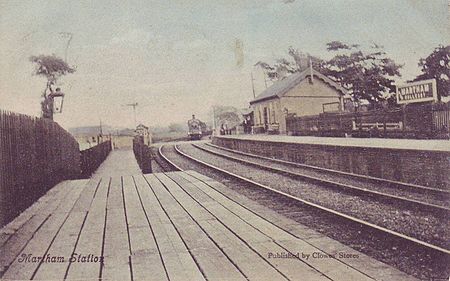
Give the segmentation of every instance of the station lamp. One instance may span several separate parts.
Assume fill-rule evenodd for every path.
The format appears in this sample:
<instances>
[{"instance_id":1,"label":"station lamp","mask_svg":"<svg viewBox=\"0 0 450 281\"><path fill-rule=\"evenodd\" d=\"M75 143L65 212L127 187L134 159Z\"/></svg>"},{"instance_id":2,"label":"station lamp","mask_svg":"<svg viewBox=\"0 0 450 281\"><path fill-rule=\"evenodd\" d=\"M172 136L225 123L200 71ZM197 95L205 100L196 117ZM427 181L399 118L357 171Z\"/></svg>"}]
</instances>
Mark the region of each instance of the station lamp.
<instances>
[{"instance_id":1,"label":"station lamp","mask_svg":"<svg viewBox=\"0 0 450 281\"><path fill-rule=\"evenodd\" d=\"M64 94L61 90L60 88L56 88L55 92L49 94L50 99L51 98L53 106L52 111L53 109L53 113L62 113L63 104L64 98Z\"/></svg>"}]
</instances>

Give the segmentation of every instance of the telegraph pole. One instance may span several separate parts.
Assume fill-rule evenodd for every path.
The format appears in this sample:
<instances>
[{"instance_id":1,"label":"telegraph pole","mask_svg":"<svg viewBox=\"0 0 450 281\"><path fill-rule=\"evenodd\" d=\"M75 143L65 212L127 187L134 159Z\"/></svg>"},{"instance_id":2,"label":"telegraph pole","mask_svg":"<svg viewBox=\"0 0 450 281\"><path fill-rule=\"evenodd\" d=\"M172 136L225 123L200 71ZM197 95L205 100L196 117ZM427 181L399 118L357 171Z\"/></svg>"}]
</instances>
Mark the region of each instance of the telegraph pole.
<instances>
[{"instance_id":1,"label":"telegraph pole","mask_svg":"<svg viewBox=\"0 0 450 281\"><path fill-rule=\"evenodd\" d=\"M133 110L134 124L135 129L137 125L136 122L136 108L138 105L138 103L136 102L129 104L122 105L124 106L128 106L133 107Z\"/></svg>"},{"instance_id":2,"label":"telegraph pole","mask_svg":"<svg viewBox=\"0 0 450 281\"><path fill-rule=\"evenodd\" d=\"M255 90L254 85L254 81L253 74L251 71L251 81L252 85L253 97L256 98Z\"/></svg>"},{"instance_id":3,"label":"telegraph pole","mask_svg":"<svg viewBox=\"0 0 450 281\"><path fill-rule=\"evenodd\" d=\"M65 53L65 62L67 62L67 57L68 49L70 45L71 41L73 37L73 34L69 32L60 32L59 34L64 38L68 38L68 40L66 44Z\"/></svg>"}]
</instances>

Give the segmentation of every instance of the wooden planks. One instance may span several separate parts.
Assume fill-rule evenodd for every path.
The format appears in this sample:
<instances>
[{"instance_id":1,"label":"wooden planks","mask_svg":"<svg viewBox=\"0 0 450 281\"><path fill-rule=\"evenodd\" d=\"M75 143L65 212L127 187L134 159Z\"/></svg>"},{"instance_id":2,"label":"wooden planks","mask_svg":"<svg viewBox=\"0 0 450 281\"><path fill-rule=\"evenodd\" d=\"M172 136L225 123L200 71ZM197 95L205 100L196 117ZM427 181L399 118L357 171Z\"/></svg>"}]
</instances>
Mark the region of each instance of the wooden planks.
<instances>
[{"instance_id":1,"label":"wooden planks","mask_svg":"<svg viewBox=\"0 0 450 281\"><path fill-rule=\"evenodd\" d=\"M0 249L8 239L31 219L36 215L50 214L48 203L52 201L56 201L55 204L61 200L65 194L65 189L70 182L71 181L63 181L55 186L47 192L32 205L24 211L17 217L11 222L3 227L0 232Z\"/></svg>"},{"instance_id":2,"label":"wooden planks","mask_svg":"<svg viewBox=\"0 0 450 281\"><path fill-rule=\"evenodd\" d=\"M251 262L266 264L266 268L275 268L280 274L278 278L284 277L290 279L294 279L298 276L302 276L307 280L328 280L322 274L309 266L299 259L289 259L283 258L277 259L273 258L269 258L269 253L282 253L287 252L291 249L282 248L280 244L275 242L275 238L262 232L245 221L240 216L241 214L232 213L223 206L218 201L214 200L215 204L202 205L203 207L213 214L216 219L223 225L227 227L226 231L231 231L234 235L240 239L255 253L259 256L258 260ZM185 192L190 193L191 190L197 189L195 185L174 174L169 173L178 184L182 186ZM167 181L167 186L174 185ZM200 201L195 201L198 206L200 206Z\"/></svg>"},{"instance_id":3,"label":"wooden planks","mask_svg":"<svg viewBox=\"0 0 450 281\"><path fill-rule=\"evenodd\" d=\"M58 262L48 262L42 263L33 279L44 280L60 280L64 278L69 262L71 256L82 224L86 214L82 212L74 212L69 216L63 225L47 253L49 257L62 257L64 261Z\"/></svg>"},{"instance_id":4,"label":"wooden planks","mask_svg":"<svg viewBox=\"0 0 450 281\"><path fill-rule=\"evenodd\" d=\"M163 209L159 203L156 196L150 188L145 179L141 176L137 176L135 179L138 193L141 199L142 204L153 231L166 272L171 281L176 280L205 280L201 272L196 263L188 251L180 236ZM157 180L153 177L149 177L149 183L157 184Z\"/></svg>"},{"instance_id":5,"label":"wooden planks","mask_svg":"<svg viewBox=\"0 0 450 281\"><path fill-rule=\"evenodd\" d=\"M189 215L170 195L161 183L153 175L148 176L150 185L161 207L167 215L178 233L201 271L207 280L226 280L226 278L233 280L246 280L236 268L199 227L192 219Z\"/></svg>"},{"instance_id":6,"label":"wooden planks","mask_svg":"<svg viewBox=\"0 0 450 281\"><path fill-rule=\"evenodd\" d=\"M311 258L301 258L295 260L300 260L305 264L333 280L374 280L337 259L331 258L312 258L313 254L324 257L328 254L304 241L283 230L252 212L227 198L223 195L210 187L204 183L186 175L182 175L185 179L192 180L193 185L199 188L216 200L225 208L249 224L252 228L256 229L277 243L282 248L284 252L288 251L294 254L298 253L309 254ZM292 265L287 269L291 270ZM179 177L179 175L174 175L174 177ZM186 183L182 186L188 186Z\"/></svg>"},{"instance_id":7,"label":"wooden planks","mask_svg":"<svg viewBox=\"0 0 450 281\"><path fill-rule=\"evenodd\" d=\"M104 263L101 278L113 280L131 280L130 260L129 258L130 252L128 234L122 190L122 177L112 177L107 200L106 215L106 221L103 251Z\"/></svg>"},{"instance_id":8,"label":"wooden planks","mask_svg":"<svg viewBox=\"0 0 450 281\"><path fill-rule=\"evenodd\" d=\"M98 189L101 180L90 180L76 201L67 218L51 246L48 252L49 257L63 257L65 262L57 262L43 263L39 268L33 279L50 280L59 280L64 279L71 263L71 258L76 258L74 254L77 243L91 204L93 200L95 193Z\"/></svg>"},{"instance_id":9,"label":"wooden planks","mask_svg":"<svg viewBox=\"0 0 450 281\"><path fill-rule=\"evenodd\" d=\"M12 262L3 276L4 279L31 279L35 274L39 267L47 261L39 262L24 260L19 258L30 255L33 257L42 257L46 258L49 250L56 237L60 231L62 226L65 222L71 209L85 187L85 181L71 181L67 183L66 194L59 202L56 200L51 203L58 202L59 204L56 203L48 205L50 210L52 210L50 215L48 215L44 222L35 232L31 234L31 239L27 242L16 259ZM21 241L17 241L19 245Z\"/></svg>"},{"instance_id":10,"label":"wooden planks","mask_svg":"<svg viewBox=\"0 0 450 281\"><path fill-rule=\"evenodd\" d=\"M82 228L78 237L78 241L76 246L72 252L82 256L84 256L91 254L99 257L102 255L103 235L105 220L107 195L110 182L110 178L103 178L96 189L95 194L90 205ZM94 279L99 277L100 271L101 263L97 262L75 262L69 264L66 276L67 279L77 279L81 280L86 279ZM74 210L83 211L85 206L84 200L79 200L80 203L74 207Z\"/></svg>"},{"instance_id":11,"label":"wooden planks","mask_svg":"<svg viewBox=\"0 0 450 281\"><path fill-rule=\"evenodd\" d=\"M18 255L39 228L49 217L52 211L54 211L67 194L67 190L70 186L70 181L64 181L54 187L13 221L1 229L2 236L0 247L0 278Z\"/></svg>"},{"instance_id":12,"label":"wooden planks","mask_svg":"<svg viewBox=\"0 0 450 281\"><path fill-rule=\"evenodd\" d=\"M186 209L199 226L207 235L224 253L229 259L243 274L247 278L251 280L287 280L258 253L249 248L247 244L231 231L215 217L193 199L186 193L173 181L165 175L159 174L157 176L161 181L170 193L184 209ZM204 197L202 203L211 207L216 203L210 198ZM199 251L194 251L194 255L198 254L200 257L203 253ZM270 243L267 238L262 239ZM257 243L264 243L262 240ZM207 273L206 267L204 272Z\"/></svg>"},{"instance_id":13,"label":"wooden planks","mask_svg":"<svg viewBox=\"0 0 450 281\"><path fill-rule=\"evenodd\" d=\"M134 179L130 176L123 177L123 187L129 233L131 257L131 267L133 274L133 280L153 280L157 281L162 280L168 280L168 279L156 240L151 226L141 203L140 198L134 183Z\"/></svg>"},{"instance_id":14,"label":"wooden planks","mask_svg":"<svg viewBox=\"0 0 450 281\"><path fill-rule=\"evenodd\" d=\"M1 232L0 250L7 255L0 255L0 262L7 265L3 278L53 280L71 279L138 280L349 280L366 280L383 279L390 273L403 278L398 272L383 268L386 274L377 274L376 278L359 270L365 264L348 263L335 259L273 258L268 254L287 253L332 253L345 248L333 241L303 228L291 221L286 222L286 228L279 227L270 221L280 219L279 215L257 206L263 217L245 207L253 205L249 200L243 206L220 193L221 184L195 172L189 171L163 174L108 176L102 178L98 175L89 181L70 181L58 186ZM37 256L66 257L65 262L19 263L16 256L27 253ZM102 257L104 262L67 262L74 253L78 256L89 256ZM306 234L303 240L295 233L301 233Z\"/></svg>"}]
</instances>

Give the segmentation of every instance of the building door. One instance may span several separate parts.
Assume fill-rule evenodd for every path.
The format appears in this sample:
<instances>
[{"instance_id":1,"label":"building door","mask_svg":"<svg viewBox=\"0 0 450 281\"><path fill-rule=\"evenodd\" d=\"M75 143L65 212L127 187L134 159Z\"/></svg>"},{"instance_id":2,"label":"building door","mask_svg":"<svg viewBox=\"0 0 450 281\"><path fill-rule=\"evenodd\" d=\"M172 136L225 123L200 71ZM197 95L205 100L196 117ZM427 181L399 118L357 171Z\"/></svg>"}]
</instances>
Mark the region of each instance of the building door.
<instances>
[{"instance_id":1,"label":"building door","mask_svg":"<svg viewBox=\"0 0 450 281\"><path fill-rule=\"evenodd\" d=\"M268 129L268 122L269 124L268 115L268 108L266 107L264 107L263 114L263 120L265 131L269 130Z\"/></svg>"}]
</instances>

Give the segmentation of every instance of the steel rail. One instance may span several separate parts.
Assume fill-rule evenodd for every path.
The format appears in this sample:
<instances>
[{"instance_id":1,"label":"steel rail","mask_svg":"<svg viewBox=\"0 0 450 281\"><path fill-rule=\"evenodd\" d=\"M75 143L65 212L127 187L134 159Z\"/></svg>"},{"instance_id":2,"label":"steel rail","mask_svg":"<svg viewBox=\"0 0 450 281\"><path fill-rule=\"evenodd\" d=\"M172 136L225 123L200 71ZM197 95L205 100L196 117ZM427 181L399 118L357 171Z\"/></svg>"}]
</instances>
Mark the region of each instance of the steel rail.
<instances>
[{"instance_id":1,"label":"steel rail","mask_svg":"<svg viewBox=\"0 0 450 281\"><path fill-rule=\"evenodd\" d=\"M375 229L382 232L408 241L421 246L427 248L443 253L450 256L450 250L437 246L403 234L354 217L308 201L292 195L259 183L249 179L225 170L200 160L193 157L183 152L179 149L177 145L174 145L174 148L177 153L195 162L212 169L220 172L224 174L242 181L273 192L289 198L302 203L306 205L348 220L354 222L363 226ZM168 159L167 156L163 158Z\"/></svg>"},{"instance_id":2,"label":"steel rail","mask_svg":"<svg viewBox=\"0 0 450 281\"><path fill-rule=\"evenodd\" d=\"M168 159L164 159L162 154L160 152L160 147L158 147L157 151L158 152L154 154L154 158L153 159L156 164L160 167L163 172L169 172L171 168L166 166L170 166L174 167L166 160ZM167 163L164 163L165 162Z\"/></svg>"},{"instance_id":3,"label":"steel rail","mask_svg":"<svg viewBox=\"0 0 450 281\"><path fill-rule=\"evenodd\" d=\"M414 189L424 193L434 193L438 195L450 196L450 190L446 190L430 187L409 183L386 179L374 177L366 175L355 174L353 173L326 168L304 164L292 162L284 160L267 157L240 151L223 147L209 143L205 143L205 145L222 150L228 151L233 153L255 158L260 159L276 162L282 164L293 166L299 168L309 169L321 172L326 172L337 175L350 177L356 179L361 179L371 181L377 183L381 183L389 185L393 185L397 187L401 187L405 189L405 190Z\"/></svg>"},{"instance_id":4,"label":"steel rail","mask_svg":"<svg viewBox=\"0 0 450 281\"><path fill-rule=\"evenodd\" d=\"M312 182L316 184L332 186L337 188L350 190L358 193L367 195L368 194L374 195L376 196L398 201L403 203L406 202L410 204L414 204L424 208L427 208L433 212L445 212L448 217L450 214L450 208L442 206L424 202L395 195L389 194L360 187L348 184L339 183L309 175L288 171L277 168L267 166L254 162L242 159L228 155L222 154L218 152L207 149L196 144L191 145L203 151L225 158L262 169L274 172L274 173L283 174L290 177L300 178L307 181Z\"/></svg>"},{"instance_id":5,"label":"steel rail","mask_svg":"<svg viewBox=\"0 0 450 281\"><path fill-rule=\"evenodd\" d=\"M162 153L162 149L164 145L160 145L162 146L159 146L158 151L159 155L167 162L173 167L177 170L179 171L183 171L183 169L182 169L177 165L170 160Z\"/></svg>"}]
</instances>

